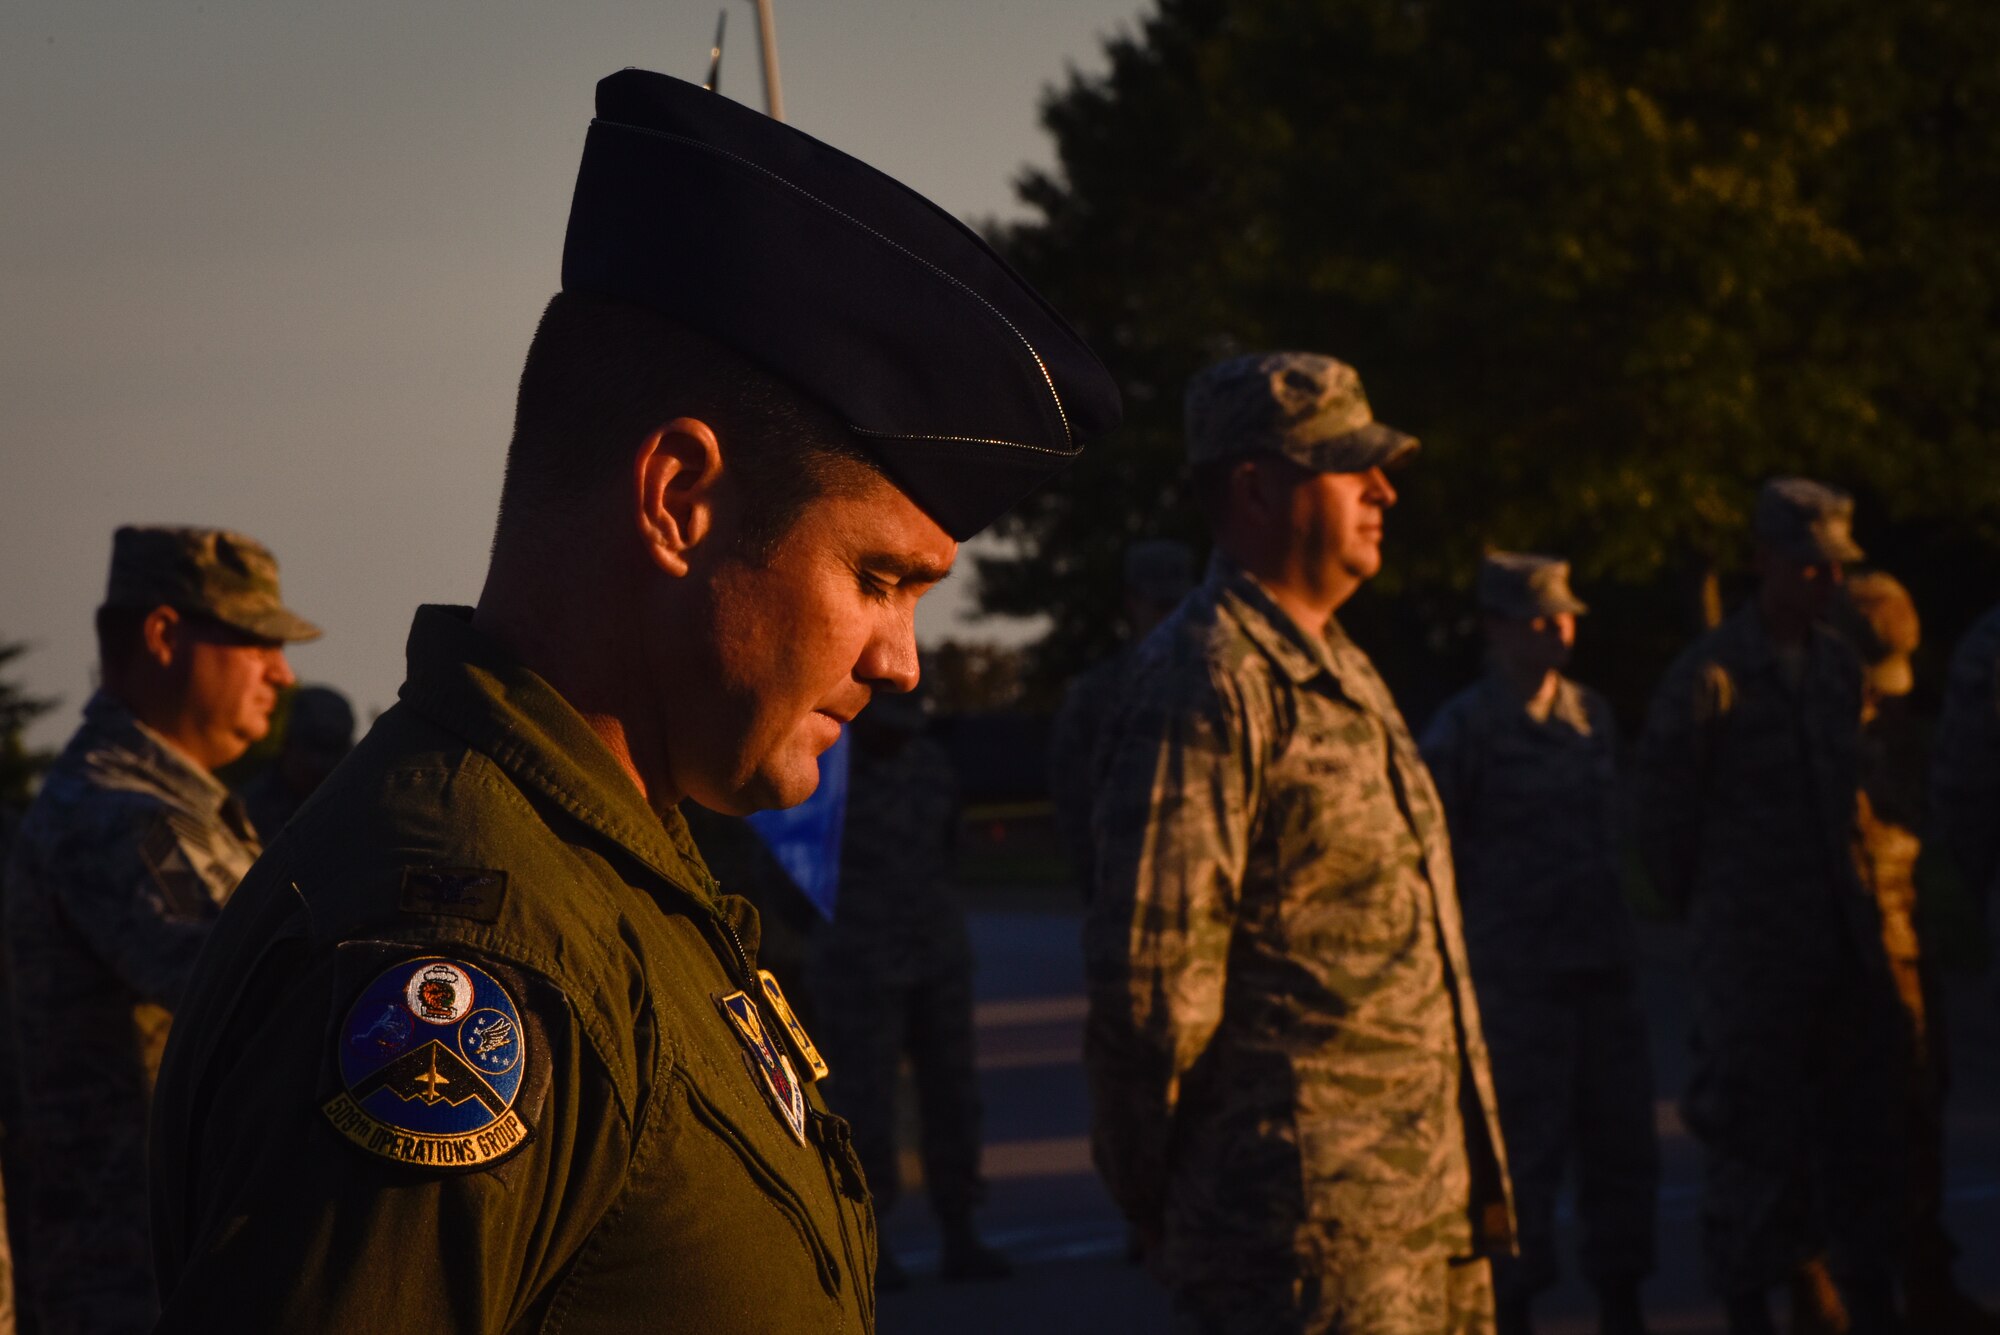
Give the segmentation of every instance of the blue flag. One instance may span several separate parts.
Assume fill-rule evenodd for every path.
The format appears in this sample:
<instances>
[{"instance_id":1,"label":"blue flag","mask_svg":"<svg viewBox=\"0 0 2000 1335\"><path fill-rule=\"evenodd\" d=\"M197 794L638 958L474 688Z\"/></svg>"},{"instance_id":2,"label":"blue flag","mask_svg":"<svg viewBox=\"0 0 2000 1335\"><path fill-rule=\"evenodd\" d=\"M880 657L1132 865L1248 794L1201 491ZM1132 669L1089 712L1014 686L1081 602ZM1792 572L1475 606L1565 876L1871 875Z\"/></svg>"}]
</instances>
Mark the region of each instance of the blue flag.
<instances>
[{"instance_id":1,"label":"blue flag","mask_svg":"<svg viewBox=\"0 0 2000 1335\"><path fill-rule=\"evenodd\" d=\"M788 809L762 811L751 814L747 820L795 884L826 920L832 920L838 891L840 854L848 785L850 742L845 728L837 742L819 757L820 784L807 801Z\"/></svg>"}]
</instances>

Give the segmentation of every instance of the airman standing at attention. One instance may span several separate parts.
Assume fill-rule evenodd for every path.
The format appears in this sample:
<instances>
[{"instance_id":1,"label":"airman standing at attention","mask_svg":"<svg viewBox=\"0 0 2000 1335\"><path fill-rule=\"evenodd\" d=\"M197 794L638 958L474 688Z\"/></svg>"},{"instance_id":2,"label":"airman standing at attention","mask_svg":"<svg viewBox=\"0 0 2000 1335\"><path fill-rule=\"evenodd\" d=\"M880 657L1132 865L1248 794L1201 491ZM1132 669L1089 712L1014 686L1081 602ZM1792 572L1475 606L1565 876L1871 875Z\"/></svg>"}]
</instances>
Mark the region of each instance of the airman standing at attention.
<instances>
[{"instance_id":1,"label":"airman standing at attention","mask_svg":"<svg viewBox=\"0 0 2000 1335\"><path fill-rule=\"evenodd\" d=\"M980 1171L982 1110L977 1080L973 990L974 961L964 906L955 882L961 808L957 776L943 747L924 733L926 718L919 699L897 695L873 702L854 722L838 895L833 920L816 938L812 971L827 1060L829 1101L852 1123L854 1143L877 1203L878 1219L886 1217L901 1194L897 1139L897 1100L901 1062L908 1057L916 1091L924 1191L942 1232L941 1274L948 1280L993 1279L1012 1273L1004 1257L981 1242L972 1218L985 1193ZM908 1278L886 1245L877 1272L884 1287L904 1287Z\"/></svg>"},{"instance_id":2,"label":"airman standing at attention","mask_svg":"<svg viewBox=\"0 0 2000 1335\"><path fill-rule=\"evenodd\" d=\"M1481 563L1476 592L1490 659L1486 677L1441 706L1420 743L1449 819L1466 936L1498 1093L1519 1217L1520 1257L1495 1263L1500 1335L1530 1332L1530 1302L1558 1276L1554 1212L1563 1175L1575 1164L1585 1272L1598 1292L1604 1335L1633 1335L1644 1330L1639 1285L1653 1269L1659 1163L1648 1031L1636 992L1634 930L1622 895L1615 720L1603 696L1563 675L1585 605L1571 592L1566 561L1497 551Z\"/></svg>"},{"instance_id":3,"label":"airman standing at attention","mask_svg":"<svg viewBox=\"0 0 2000 1335\"><path fill-rule=\"evenodd\" d=\"M1085 897L1091 894L1096 749L1106 717L1112 712L1121 676L1135 646L1176 607L1193 586L1194 553L1185 543L1157 538L1132 544L1124 554L1124 608L1125 647L1076 676L1068 685L1051 727L1049 745L1049 784L1055 822Z\"/></svg>"},{"instance_id":4,"label":"airman standing at attention","mask_svg":"<svg viewBox=\"0 0 2000 1335\"><path fill-rule=\"evenodd\" d=\"M266 734L279 691L294 680L282 646L320 634L280 602L277 565L265 547L239 534L212 529L123 526L114 534L108 592L96 618L101 686L21 823L6 871L5 936L21 1096L17 1161L27 1172L22 1290L43 1335L149 1331L158 1309L147 1223L146 1136L148 1109L164 1046L199 953L261 846L240 804L213 774Z\"/></svg>"},{"instance_id":5,"label":"airman standing at attention","mask_svg":"<svg viewBox=\"0 0 2000 1335\"><path fill-rule=\"evenodd\" d=\"M1687 1123L1704 1148L1702 1226L1710 1276L1727 1304L1731 1333L1775 1331L1767 1292L1797 1277L1824 1244L1855 1332L1893 1330L1893 1290L1902 1220L1882 1207L1899 1181L1892 1130L1896 1035L1879 916L1854 864L1861 708L1861 669L1853 652L1823 623L1849 564L1863 556L1851 535L1852 500L1809 479L1781 478L1764 484L1752 518L1759 584L1754 598L1685 651L1670 667L1652 702L1637 759L1637 817L1643 846L1659 893L1693 918L1695 1063L1683 1106Z\"/></svg>"},{"instance_id":6,"label":"airman standing at attention","mask_svg":"<svg viewBox=\"0 0 2000 1335\"><path fill-rule=\"evenodd\" d=\"M1367 1332L1371 1335L1456 1335L1493 1329L1488 1249L1509 1247L1512 1223L1495 1101L1462 936L1446 822L1427 771L1386 687L1333 614L1380 567L1384 514L1397 498L1386 472L1416 449L1416 440L1375 421L1352 368L1315 353L1240 356L1197 375L1187 394L1187 435L1197 497L1206 505L1218 545L1204 582L1136 650L1105 740L1097 812L1097 886L1084 929L1090 1005L1085 1038L1097 1166L1193 1328L1203 1332Z\"/></svg>"},{"instance_id":7,"label":"airman standing at attention","mask_svg":"<svg viewBox=\"0 0 2000 1335\"><path fill-rule=\"evenodd\" d=\"M2000 1319L1980 1308L1957 1284L1952 1268L1958 1249L1946 1231L1943 1216L1945 1175L1943 1104L1948 1082L1940 981L1920 935L1918 864L1927 818L1929 728L1910 703L1915 682L1911 659L1920 642L1920 619L1908 591L1887 572L1874 571L1850 576L1834 606L1833 625L1859 654L1863 667L1858 853L1862 881L1873 895L1880 915L1883 941L1903 1019L1902 1136L1906 1154L1908 1238L1902 1279L1910 1329L1940 1335L1995 1335Z\"/></svg>"},{"instance_id":8,"label":"airman standing at attention","mask_svg":"<svg viewBox=\"0 0 2000 1335\"><path fill-rule=\"evenodd\" d=\"M217 924L162 1071L151 1162L165 1333L527 1332L865 1332L873 1328L876 1224L848 1131L812 1086L825 1067L807 1031L758 959L758 915L708 875L678 807L685 798L726 816L801 803L819 783L818 759L875 694L909 692L918 677L914 611L969 538L1117 421L1117 391L1088 348L968 229L905 187L802 133L701 88L636 69L602 80L573 200L562 283L528 346L487 578L476 607L423 606L415 613L402 695L273 844Z\"/></svg>"}]
</instances>

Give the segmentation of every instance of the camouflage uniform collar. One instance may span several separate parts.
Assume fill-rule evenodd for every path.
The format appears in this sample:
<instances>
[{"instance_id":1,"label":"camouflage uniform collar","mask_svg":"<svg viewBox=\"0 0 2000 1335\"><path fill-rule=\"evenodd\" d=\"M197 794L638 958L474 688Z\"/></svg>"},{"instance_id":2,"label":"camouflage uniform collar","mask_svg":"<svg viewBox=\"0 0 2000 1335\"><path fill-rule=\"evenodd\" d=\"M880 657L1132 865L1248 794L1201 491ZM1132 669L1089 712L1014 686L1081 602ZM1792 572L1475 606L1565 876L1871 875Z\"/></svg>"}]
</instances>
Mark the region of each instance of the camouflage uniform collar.
<instances>
[{"instance_id":1,"label":"camouflage uniform collar","mask_svg":"<svg viewBox=\"0 0 2000 1335\"><path fill-rule=\"evenodd\" d=\"M232 798L229 789L209 771L135 716L127 705L102 689L92 695L83 712L84 724L71 748L79 754L83 769L101 786L112 788L138 787L164 794L188 810L213 819Z\"/></svg>"},{"instance_id":2,"label":"camouflage uniform collar","mask_svg":"<svg viewBox=\"0 0 2000 1335\"><path fill-rule=\"evenodd\" d=\"M1348 643L1336 619L1329 619L1326 637L1311 637L1275 600L1263 584L1219 548L1211 557L1202 588L1218 602L1229 606L1251 641L1296 684L1303 685L1324 673L1338 676L1333 647Z\"/></svg>"},{"instance_id":3,"label":"camouflage uniform collar","mask_svg":"<svg viewBox=\"0 0 2000 1335\"><path fill-rule=\"evenodd\" d=\"M472 608L425 604L415 614L407 646L407 677L399 696L408 706L459 736L505 771L517 784L544 797L711 910L719 892L677 808L661 818L648 805L606 744L560 694L496 642L471 628Z\"/></svg>"}]
</instances>

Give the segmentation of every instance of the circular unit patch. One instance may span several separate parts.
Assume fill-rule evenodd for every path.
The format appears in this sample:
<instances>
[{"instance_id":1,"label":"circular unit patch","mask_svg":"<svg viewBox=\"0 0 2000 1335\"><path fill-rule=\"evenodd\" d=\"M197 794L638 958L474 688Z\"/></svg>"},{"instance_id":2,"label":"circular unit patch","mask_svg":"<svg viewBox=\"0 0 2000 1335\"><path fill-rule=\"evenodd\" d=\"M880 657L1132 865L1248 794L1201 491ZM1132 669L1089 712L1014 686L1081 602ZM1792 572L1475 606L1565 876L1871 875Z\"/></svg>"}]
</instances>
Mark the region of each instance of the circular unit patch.
<instances>
[{"instance_id":1,"label":"circular unit patch","mask_svg":"<svg viewBox=\"0 0 2000 1335\"><path fill-rule=\"evenodd\" d=\"M338 1067L343 1089L322 1107L337 1131L367 1152L400 1162L436 1168L474 1168L499 1159L527 1140L527 1129L513 1106L526 1070L525 1042L516 1005L498 981L485 971L459 960L428 957L404 962L378 975L355 1000L338 1032Z\"/></svg>"}]
</instances>

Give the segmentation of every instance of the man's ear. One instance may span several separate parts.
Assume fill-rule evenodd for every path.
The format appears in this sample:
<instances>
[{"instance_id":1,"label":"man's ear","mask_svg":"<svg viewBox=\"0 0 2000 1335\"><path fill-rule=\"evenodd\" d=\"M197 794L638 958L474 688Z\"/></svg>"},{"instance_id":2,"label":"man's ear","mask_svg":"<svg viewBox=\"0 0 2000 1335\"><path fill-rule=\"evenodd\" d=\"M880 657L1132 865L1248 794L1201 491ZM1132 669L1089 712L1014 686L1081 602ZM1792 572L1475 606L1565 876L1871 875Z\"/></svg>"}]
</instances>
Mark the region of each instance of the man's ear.
<instances>
[{"instance_id":1,"label":"man's ear","mask_svg":"<svg viewBox=\"0 0 2000 1335\"><path fill-rule=\"evenodd\" d=\"M647 438L634 456L638 527L653 562L672 576L686 575L691 551L714 531L718 489L723 469L720 446L712 427L698 419L682 417L667 423Z\"/></svg>"},{"instance_id":2,"label":"man's ear","mask_svg":"<svg viewBox=\"0 0 2000 1335\"><path fill-rule=\"evenodd\" d=\"M172 606L162 605L150 610L141 625L141 642L145 657L162 669L171 665L182 647L184 626L180 614Z\"/></svg>"}]
</instances>

